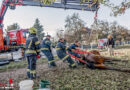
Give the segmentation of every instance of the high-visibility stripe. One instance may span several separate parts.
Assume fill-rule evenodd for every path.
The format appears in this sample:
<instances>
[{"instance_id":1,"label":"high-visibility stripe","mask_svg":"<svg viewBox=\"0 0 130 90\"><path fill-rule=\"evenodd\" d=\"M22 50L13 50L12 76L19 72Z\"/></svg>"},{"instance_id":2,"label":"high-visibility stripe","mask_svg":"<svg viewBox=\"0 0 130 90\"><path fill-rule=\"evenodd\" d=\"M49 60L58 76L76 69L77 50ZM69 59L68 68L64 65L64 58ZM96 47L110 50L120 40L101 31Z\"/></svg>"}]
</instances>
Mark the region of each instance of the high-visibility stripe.
<instances>
[{"instance_id":1,"label":"high-visibility stripe","mask_svg":"<svg viewBox=\"0 0 130 90\"><path fill-rule=\"evenodd\" d=\"M36 51L34 50L27 50L25 51L26 55L28 53L35 53L36 55Z\"/></svg>"},{"instance_id":2,"label":"high-visibility stripe","mask_svg":"<svg viewBox=\"0 0 130 90\"><path fill-rule=\"evenodd\" d=\"M49 41L45 41L45 43L51 42Z\"/></svg>"},{"instance_id":3,"label":"high-visibility stripe","mask_svg":"<svg viewBox=\"0 0 130 90\"><path fill-rule=\"evenodd\" d=\"M53 61L48 61L48 63L51 63L56 61L58 60L51 60Z\"/></svg>"},{"instance_id":4,"label":"high-visibility stripe","mask_svg":"<svg viewBox=\"0 0 130 90\"><path fill-rule=\"evenodd\" d=\"M63 61L69 57L69 55L67 55L62 59Z\"/></svg>"},{"instance_id":5,"label":"high-visibility stripe","mask_svg":"<svg viewBox=\"0 0 130 90\"><path fill-rule=\"evenodd\" d=\"M31 47L32 41L32 39L29 44L28 49Z\"/></svg>"},{"instance_id":6,"label":"high-visibility stripe","mask_svg":"<svg viewBox=\"0 0 130 90\"><path fill-rule=\"evenodd\" d=\"M41 50L50 50L47 48L41 48Z\"/></svg>"},{"instance_id":7,"label":"high-visibility stripe","mask_svg":"<svg viewBox=\"0 0 130 90\"><path fill-rule=\"evenodd\" d=\"M41 43L38 41L34 43L36 44L34 45L37 45Z\"/></svg>"},{"instance_id":8,"label":"high-visibility stripe","mask_svg":"<svg viewBox=\"0 0 130 90\"><path fill-rule=\"evenodd\" d=\"M32 74L36 74L36 71L34 70L30 70L31 75Z\"/></svg>"},{"instance_id":9,"label":"high-visibility stripe","mask_svg":"<svg viewBox=\"0 0 130 90\"><path fill-rule=\"evenodd\" d=\"M72 67L76 65L75 63L70 65L72 66Z\"/></svg>"},{"instance_id":10,"label":"high-visibility stripe","mask_svg":"<svg viewBox=\"0 0 130 90\"><path fill-rule=\"evenodd\" d=\"M40 49L35 50L38 52L39 52L42 50Z\"/></svg>"},{"instance_id":11,"label":"high-visibility stripe","mask_svg":"<svg viewBox=\"0 0 130 90\"><path fill-rule=\"evenodd\" d=\"M56 48L56 50L60 50L62 48Z\"/></svg>"},{"instance_id":12,"label":"high-visibility stripe","mask_svg":"<svg viewBox=\"0 0 130 90\"><path fill-rule=\"evenodd\" d=\"M32 74L36 74L36 70L32 70L28 69L26 70Z\"/></svg>"}]
</instances>

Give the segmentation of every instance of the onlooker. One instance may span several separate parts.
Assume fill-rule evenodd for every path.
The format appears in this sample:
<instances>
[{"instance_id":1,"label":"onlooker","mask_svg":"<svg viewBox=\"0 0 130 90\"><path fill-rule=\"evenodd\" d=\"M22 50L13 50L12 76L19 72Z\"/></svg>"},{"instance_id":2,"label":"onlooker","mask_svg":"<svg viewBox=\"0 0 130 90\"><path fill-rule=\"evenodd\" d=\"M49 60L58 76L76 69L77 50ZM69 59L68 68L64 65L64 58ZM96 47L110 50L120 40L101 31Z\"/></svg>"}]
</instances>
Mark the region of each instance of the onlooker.
<instances>
[{"instance_id":1,"label":"onlooker","mask_svg":"<svg viewBox=\"0 0 130 90\"><path fill-rule=\"evenodd\" d=\"M108 51L110 54L110 56L114 55L114 50L113 52L114 45L114 41L112 35L108 35L107 39L108 37L107 43L108 47Z\"/></svg>"}]
</instances>

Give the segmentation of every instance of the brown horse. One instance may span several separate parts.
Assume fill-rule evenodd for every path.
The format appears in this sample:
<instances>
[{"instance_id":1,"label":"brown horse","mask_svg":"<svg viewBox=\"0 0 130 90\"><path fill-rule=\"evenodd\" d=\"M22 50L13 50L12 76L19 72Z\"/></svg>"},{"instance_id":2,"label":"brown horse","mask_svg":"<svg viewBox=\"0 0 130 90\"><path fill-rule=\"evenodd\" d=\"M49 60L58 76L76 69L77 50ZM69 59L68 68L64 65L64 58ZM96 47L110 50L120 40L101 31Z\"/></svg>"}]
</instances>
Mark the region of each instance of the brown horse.
<instances>
[{"instance_id":1,"label":"brown horse","mask_svg":"<svg viewBox=\"0 0 130 90\"><path fill-rule=\"evenodd\" d=\"M113 70L126 72L130 72L130 70L120 69L119 68L109 67L104 64L106 62L118 61L122 61L121 60L113 58L107 57L102 56L99 51L95 50L90 51L88 54L81 54L82 59L86 61L87 61L88 65L87 63L88 67L93 68L104 69Z\"/></svg>"}]
</instances>

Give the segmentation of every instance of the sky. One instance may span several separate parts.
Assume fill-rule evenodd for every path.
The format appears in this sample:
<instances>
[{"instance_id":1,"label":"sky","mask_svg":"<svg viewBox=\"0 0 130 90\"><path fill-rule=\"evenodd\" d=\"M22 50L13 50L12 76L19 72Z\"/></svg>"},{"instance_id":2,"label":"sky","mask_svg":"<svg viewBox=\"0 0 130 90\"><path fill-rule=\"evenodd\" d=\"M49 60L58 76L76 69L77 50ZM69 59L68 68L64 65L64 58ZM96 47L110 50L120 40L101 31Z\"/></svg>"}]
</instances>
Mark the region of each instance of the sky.
<instances>
[{"instance_id":1,"label":"sky","mask_svg":"<svg viewBox=\"0 0 130 90\"><path fill-rule=\"evenodd\" d=\"M43 25L45 33L47 33L47 31L50 35L55 36L57 29L63 29L64 31L65 19L68 15L72 15L74 13L79 13L80 18L86 23L85 26L90 27L94 21L94 17L95 13L93 12L88 11L72 10L68 10L52 8L42 7L23 6L17 6L15 10L10 10L9 8L5 15L3 25L4 23L4 28L7 28L7 26L17 22L20 26L22 28L27 28L32 27L36 18L39 18L41 24ZM115 17L111 17L110 14L111 10L108 8L101 5L99 10L98 13L98 19L100 20L104 20L110 22L117 21L117 23L130 29L130 10L127 10L126 13L120 16ZM0 0L0 5L1 7L1 2L4 0ZM117 0L113 0L116 4Z\"/></svg>"}]
</instances>

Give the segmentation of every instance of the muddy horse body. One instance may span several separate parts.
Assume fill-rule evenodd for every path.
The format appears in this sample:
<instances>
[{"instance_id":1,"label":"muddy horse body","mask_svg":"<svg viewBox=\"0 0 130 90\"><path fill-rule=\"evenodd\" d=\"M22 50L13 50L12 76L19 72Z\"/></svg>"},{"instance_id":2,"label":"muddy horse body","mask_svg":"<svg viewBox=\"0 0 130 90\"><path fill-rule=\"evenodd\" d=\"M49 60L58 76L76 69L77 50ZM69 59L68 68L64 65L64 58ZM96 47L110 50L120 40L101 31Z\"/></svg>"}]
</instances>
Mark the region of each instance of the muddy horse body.
<instances>
[{"instance_id":1,"label":"muddy horse body","mask_svg":"<svg viewBox=\"0 0 130 90\"><path fill-rule=\"evenodd\" d=\"M121 69L112 67L109 67L104 64L106 62L118 61L122 61L121 60L109 57L105 57L101 55L99 51L95 50L90 51L88 54L80 54L83 60L87 62L88 64L86 65L90 68L92 68L96 69L94 68L103 69L113 70L126 72L130 72L130 70Z\"/></svg>"}]
</instances>

